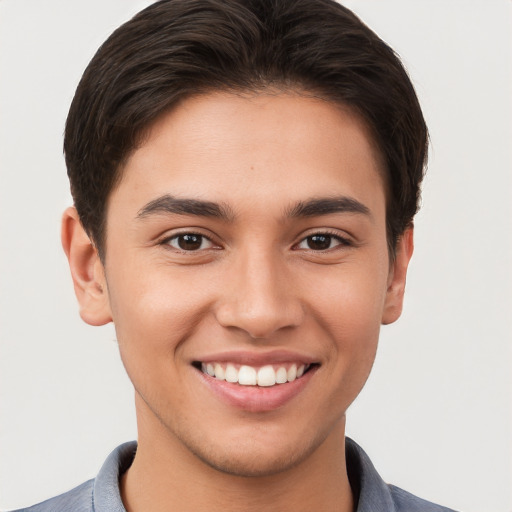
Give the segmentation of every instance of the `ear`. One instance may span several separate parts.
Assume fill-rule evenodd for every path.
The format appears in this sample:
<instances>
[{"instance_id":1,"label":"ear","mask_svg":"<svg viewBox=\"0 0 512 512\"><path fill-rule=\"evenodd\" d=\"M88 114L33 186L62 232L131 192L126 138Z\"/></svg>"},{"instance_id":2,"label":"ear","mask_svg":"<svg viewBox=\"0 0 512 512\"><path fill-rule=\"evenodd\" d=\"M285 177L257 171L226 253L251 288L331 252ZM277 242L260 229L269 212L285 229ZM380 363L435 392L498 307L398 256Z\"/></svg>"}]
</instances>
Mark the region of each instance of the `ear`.
<instances>
[{"instance_id":1,"label":"ear","mask_svg":"<svg viewBox=\"0 0 512 512\"><path fill-rule=\"evenodd\" d=\"M413 238L413 226L406 229L397 242L395 259L390 264L390 270L388 280L388 285L382 318L382 324L386 325L395 322L400 316L402 312L403 303L408 265L412 255L414 247Z\"/></svg>"},{"instance_id":2,"label":"ear","mask_svg":"<svg viewBox=\"0 0 512 512\"><path fill-rule=\"evenodd\" d=\"M103 325L112 321L112 317L103 265L99 257L97 250L82 226L77 211L73 206L65 210L62 220L61 237L63 248L68 259L76 295L80 308L80 316L86 323L96 326Z\"/></svg>"}]
</instances>

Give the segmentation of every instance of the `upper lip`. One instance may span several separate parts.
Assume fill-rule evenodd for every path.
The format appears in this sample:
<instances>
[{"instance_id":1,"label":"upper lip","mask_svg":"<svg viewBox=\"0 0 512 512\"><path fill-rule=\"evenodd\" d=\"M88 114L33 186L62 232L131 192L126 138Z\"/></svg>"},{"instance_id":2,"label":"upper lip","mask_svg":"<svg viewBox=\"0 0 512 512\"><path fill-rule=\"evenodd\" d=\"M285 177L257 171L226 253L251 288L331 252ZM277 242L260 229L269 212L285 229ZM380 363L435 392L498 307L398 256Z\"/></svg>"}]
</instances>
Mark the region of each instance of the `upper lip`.
<instances>
[{"instance_id":1,"label":"upper lip","mask_svg":"<svg viewBox=\"0 0 512 512\"><path fill-rule=\"evenodd\" d=\"M289 363L311 364L318 363L318 359L313 358L309 355L287 350L273 350L261 352L233 350L204 355L194 358L193 362L210 363L233 363L252 366L262 366L270 364Z\"/></svg>"}]
</instances>

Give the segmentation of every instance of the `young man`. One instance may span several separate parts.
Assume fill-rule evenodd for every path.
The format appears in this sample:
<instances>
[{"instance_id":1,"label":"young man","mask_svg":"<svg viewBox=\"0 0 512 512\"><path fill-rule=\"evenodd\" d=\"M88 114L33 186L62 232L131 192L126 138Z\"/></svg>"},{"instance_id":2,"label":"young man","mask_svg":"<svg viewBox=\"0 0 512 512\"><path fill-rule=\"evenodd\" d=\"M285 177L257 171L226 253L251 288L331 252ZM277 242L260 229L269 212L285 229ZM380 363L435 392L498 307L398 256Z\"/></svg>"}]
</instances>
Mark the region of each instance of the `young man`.
<instances>
[{"instance_id":1,"label":"young man","mask_svg":"<svg viewBox=\"0 0 512 512\"><path fill-rule=\"evenodd\" d=\"M412 86L394 52L345 8L331 0L165 0L152 5L113 33L90 63L77 90L66 125L65 154L75 206L64 213L62 235L83 320L94 326L114 322L122 360L136 391L138 442L122 445L111 454L95 479L28 510L77 512L197 510L447 511L384 483L361 448L345 436L345 413L367 380L375 355L380 327L400 317L408 263L413 251L413 218L416 213L427 148L427 130Z\"/></svg>"}]
</instances>

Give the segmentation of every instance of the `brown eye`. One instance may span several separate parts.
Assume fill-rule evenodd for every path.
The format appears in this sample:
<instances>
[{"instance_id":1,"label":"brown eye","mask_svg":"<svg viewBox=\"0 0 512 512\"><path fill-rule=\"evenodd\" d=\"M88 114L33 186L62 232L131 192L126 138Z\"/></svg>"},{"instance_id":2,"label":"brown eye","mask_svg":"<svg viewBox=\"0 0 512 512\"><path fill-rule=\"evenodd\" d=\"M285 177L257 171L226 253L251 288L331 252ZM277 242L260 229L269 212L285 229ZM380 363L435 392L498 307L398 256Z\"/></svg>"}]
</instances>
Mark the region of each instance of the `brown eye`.
<instances>
[{"instance_id":1,"label":"brown eye","mask_svg":"<svg viewBox=\"0 0 512 512\"><path fill-rule=\"evenodd\" d=\"M178 244L181 249L186 250L197 250L201 247L202 241L202 237L198 235L190 234L185 234L187 235L182 235L177 238Z\"/></svg>"},{"instance_id":2,"label":"brown eye","mask_svg":"<svg viewBox=\"0 0 512 512\"><path fill-rule=\"evenodd\" d=\"M330 235L318 234L319 235L314 235L307 237L306 241L309 249L314 250L328 250L331 246L332 238Z\"/></svg>"},{"instance_id":3,"label":"brown eye","mask_svg":"<svg viewBox=\"0 0 512 512\"><path fill-rule=\"evenodd\" d=\"M305 237L297 246L298 249L304 249L314 251L326 251L335 248L339 246L350 246L351 242L347 239L337 235L331 235L327 233L318 233Z\"/></svg>"},{"instance_id":4,"label":"brown eye","mask_svg":"<svg viewBox=\"0 0 512 512\"><path fill-rule=\"evenodd\" d=\"M169 239L166 243L171 246L177 249L184 251L197 251L201 249L207 249L212 247L212 243L209 239L202 235L191 233L183 233L175 236Z\"/></svg>"}]
</instances>

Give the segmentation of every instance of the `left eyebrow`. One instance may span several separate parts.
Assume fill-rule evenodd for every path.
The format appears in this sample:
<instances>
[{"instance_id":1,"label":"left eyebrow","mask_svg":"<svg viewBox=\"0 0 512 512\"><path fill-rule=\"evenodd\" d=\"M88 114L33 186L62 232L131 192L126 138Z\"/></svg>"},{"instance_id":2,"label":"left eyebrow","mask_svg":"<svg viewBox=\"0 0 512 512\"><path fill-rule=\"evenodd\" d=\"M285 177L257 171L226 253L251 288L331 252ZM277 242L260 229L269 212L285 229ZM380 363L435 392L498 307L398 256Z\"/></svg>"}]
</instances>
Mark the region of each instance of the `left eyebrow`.
<instances>
[{"instance_id":1,"label":"left eyebrow","mask_svg":"<svg viewBox=\"0 0 512 512\"><path fill-rule=\"evenodd\" d=\"M179 198L166 194L151 201L141 208L137 214L137 219L142 219L151 215L160 214L174 214L216 218L231 222L233 218L233 214L227 206L214 202L188 198Z\"/></svg>"},{"instance_id":2,"label":"left eyebrow","mask_svg":"<svg viewBox=\"0 0 512 512\"><path fill-rule=\"evenodd\" d=\"M339 197L316 198L306 201L300 201L294 205L285 212L286 216L291 218L308 217L327 215L335 213L353 213L365 215L371 218L372 216L369 208L357 200L350 197L343 196Z\"/></svg>"}]
</instances>

